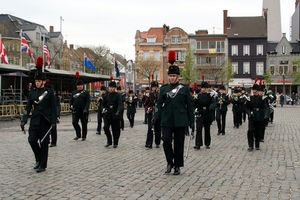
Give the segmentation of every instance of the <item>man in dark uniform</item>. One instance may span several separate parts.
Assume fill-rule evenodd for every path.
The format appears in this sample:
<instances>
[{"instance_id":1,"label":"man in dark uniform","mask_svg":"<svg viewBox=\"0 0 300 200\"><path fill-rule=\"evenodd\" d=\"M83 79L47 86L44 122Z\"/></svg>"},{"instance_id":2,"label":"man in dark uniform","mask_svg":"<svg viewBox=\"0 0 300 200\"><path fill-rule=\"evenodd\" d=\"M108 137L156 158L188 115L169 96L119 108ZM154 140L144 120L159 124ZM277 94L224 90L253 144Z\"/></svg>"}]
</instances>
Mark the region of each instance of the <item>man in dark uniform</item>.
<instances>
[{"instance_id":1,"label":"man in dark uniform","mask_svg":"<svg viewBox=\"0 0 300 200\"><path fill-rule=\"evenodd\" d=\"M117 91L121 96L122 103L123 107L122 105L122 110L120 112L120 118L121 116L120 122L120 126L121 130L124 130L124 115L123 117L124 113L124 106L126 94L124 93L122 93L121 88L120 86L117 86Z\"/></svg>"},{"instance_id":2,"label":"man in dark uniform","mask_svg":"<svg viewBox=\"0 0 300 200\"><path fill-rule=\"evenodd\" d=\"M169 84L163 85L160 89L159 97L156 108L153 123L161 116L162 137L163 143L163 147L166 158L167 163L167 167L165 173L169 174L174 166L174 175L180 175L180 167L184 167L184 150L185 130L187 126L194 127L194 113L193 100L190 94L189 87L179 83L180 71L178 66L173 65L176 59L176 52L172 50L169 53L168 58L170 65L168 71L168 76ZM174 139L174 148L173 150L172 143Z\"/></svg>"},{"instance_id":3,"label":"man in dark uniform","mask_svg":"<svg viewBox=\"0 0 300 200\"><path fill-rule=\"evenodd\" d=\"M242 113L242 119L241 119L244 123L246 120L246 114L247 116L245 109L245 104L243 104ZM248 95L246 91L245 92L245 87L241 87L242 92L241 96L244 98L248 97Z\"/></svg>"},{"instance_id":4,"label":"man in dark uniform","mask_svg":"<svg viewBox=\"0 0 300 200\"><path fill-rule=\"evenodd\" d=\"M103 116L101 108L102 103L104 95L106 94L106 88L105 86L101 86L100 90L101 92L101 93L97 100L98 109L97 114L97 127L96 134L101 135L102 125L102 120Z\"/></svg>"},{"instance_id":5,"label":"man in dark uniform","mask_svg":"<svg viewBox=\"0 0 300 200\"><path fill-rule=\"evenodd\" d=\"M78 79L76 83L77 90L73 91L70 100L70 108L72 112L72 123L74 128L76 132L76 136L73 140L77 140L82 137L82 141L85 141L87 136L87 127L89 110L90 102L90 95L88 91L84 90L84 83L82 80ZM82 136L81 133L81 129L78 123L80 118L81 122L82 128Z\"/></svg>"},{"instance_id":6,"label":"man in dark uniform","mask_svg":"<svg viewBox=\"0 0 300 200\"><path fill-rule=\"evenodd\" d=\"M129 90L128 95L129 96L125 98L125 102L127 106L126 111L127 109L127 117L129 121L130 127L133 128L134 124L134 120L136 111L137 103L138 99L137 98L134 94L133 90Z\"/></svg>"},{"instance_id":7,"label":"man in dark uniform","mask_svg":"<svg viewBox=\"0 0 300 200\"><path fill-rule=\"evenodd\" d=\"M209 85L207 82L203 81L200 86L201 88L201 92L198 96L194 103L195 107L196 121L196 137L194 149L200 149L200 146L203 146L202 130L204 126L204 143L207 149L209 149L210 148L211 140L210 128L211 124L214 119L214 114L216 105L215 98L214 96L207 92L209 89Z\"/></svg>"},{"instance_id":8,"label":"man in dark uniform","mask_svg":"<svg viewBox=\"0 0 300 200\"><path fill-rule=\"evenodd\" d=\"M230 101L228 96L226 93L226 89L224 85L221 85L217 97L216 102L217 100L216 113L216 118L218 130L218 135L223 134L221 135L225 135L226 120L226 116L228 108L228 106L230 103Z\"/></svg>"},{"instance_id":9,"label":"man in dark uniform","mask_svg":"<svg viewBox=\"0 0 300 200\"><path fill-rule=\"evenodd\" d=\"M149 98L150 88L148 87L145 88L145 92L143 95L142 101L145 109L145 107L145 101L148 96ZM147 124L148 120L148 118L147 120L148 115L146 111L147 110L144 110L144 114L145 112L144 116L144 120L143 124Z\"/></svg>"},{"instance_id":10,"label":"man in dark uniform","mask_svg":"<svg viewBox=\"0 0 300 200\"><path fill-rule=\"evenodd\" d=\"M264 102L267 106L268 107L267 112L267 114L265 114L269 117L264 117L262 124L262 126L260 130L261 131L260 134L260 142L264 142L265 130L267 126L269 121L270 111L269 99L267 93L266 89L265 91L265 86L264 84L260 84L260 86L258 90L259 95L263 97L262 98Z\"/></svg>"},{"instance_id":11,"label":"man in dark uniform","mask_svg":"<svg viewBox=\"0 0 300 200\"><path fill-rule=\"evenodd\" d=\"M29 116L32 109L32 112L29 129L29 134L28 141L32 149L35 156L36 164L33 166L37 173L45 171L47 167L49 145L49 132L50 128L54 128L56 125L56 121L57 115L56 108L55 99L53 91L45 89L46 79L46 74L38 70L35 74L35 82L36 88L28 94L28 101L24 110L24 114L21 121L21 129L24 130L24 127L27 122Z\"/></svg>"},{"instance_id":12,"label":"man in dark uniform","mask_svg":"<svg viewBox=\"0 0 300 200\"><path fill-rule=\"evenodd\" d=\"M246 106L246 112L248 116L248 130L247 134L248 142L248 151L253 151L253 146L255 142L255 144L256 150L260 150L260 145L259 147L260 139L260 133L262 125L264 118L268 118L268 108L262 96L260 96L258 91L261 87L256 83L258 79L255 79L255 83L253 84L252 89L253 95L247 97Z\"/></svg>"},{"instance_id":13,"label":"man in dark uniform","mask_svg":"<svg viewBox=\"0 0 300 200\"><path fill-rule=\"evenodd\" d=\"M277 103L276 100L276 96L271 87L269 87L267 95L268 95L268 98L270 106L272 109L271 111L270 109L270 113L269 122L272 123L273 123L274 115L275 108Z\"/></svg>"},{"instance_id":14,"label":"man in dark uniform","mask_svg":"<svg viewBox=\"0 0 300 200\"><path fill-rule=\"evenodd\" d=\"M107 143L104 147L110 147L113 143L113 148L117 148L120 135L120 122L121 116L120 114L123 108L122 102L121 95L116 92L115 90L117 86L115 81L111 81L109 84L108 93L104 96L103 101L101 107L104 119L104 129L107 139ZM112 136L110 131L110 129L109 131L110 125L112 130ZM113 140L112 142L112 138L113 136Z\"/></svg>"},{"instance_id":15,"label":"man in dark uniform","mask_svg":"<svg viewBox=\"0 0 300 200\"><path fill-rule=\"evenodd\" d=\"M54 86L51 84L47 84L46 87L48 90L49 92L50 90L54 93L55 101L56 104L55 105L57 115L57 119L56 122L59 123L60 107L60 100L55 93ZM57 126L56 126L52 128L50 136L51 140L50 141L50 147L55 147L57 143Z\"/></svg>"},{"instance_id":16,"label":"man in dark uniform","mask_svg":"<svg viewBox=\"0 0 300 200\"><path fill-rule=\"evenodd\" d=\"M159 148L160 143L161 139L161 133L160 120L158 117L153 125L152 123L152 120L154 112L156 101L157 103L158 97L159 95L157 90L158 88L158 82L156 81L152 81L151 84L151 92L150 92L148 97L145 100L145 110L148 116L147 115L148 123L147 122L148 126L146 141L145 147L148 148L152 148L153 138L153 130L155 135L155 140L156 148Z\"/></svg>"},{"instance_id":17,"label":"man in dark uniform","mask_svg":"<svg viewBox=\"0 0 300 200\"><path fill-rule=\"evenodd\" d=\"M234 128L239 128L242 122L242 117L243 105L245 102L245 98L242 98L241 94L241 90L240 87L235 87L234 90L234 95L233 93L231 101L232 105L233 118L234 124Z\"/></svg>"}]
</instances>

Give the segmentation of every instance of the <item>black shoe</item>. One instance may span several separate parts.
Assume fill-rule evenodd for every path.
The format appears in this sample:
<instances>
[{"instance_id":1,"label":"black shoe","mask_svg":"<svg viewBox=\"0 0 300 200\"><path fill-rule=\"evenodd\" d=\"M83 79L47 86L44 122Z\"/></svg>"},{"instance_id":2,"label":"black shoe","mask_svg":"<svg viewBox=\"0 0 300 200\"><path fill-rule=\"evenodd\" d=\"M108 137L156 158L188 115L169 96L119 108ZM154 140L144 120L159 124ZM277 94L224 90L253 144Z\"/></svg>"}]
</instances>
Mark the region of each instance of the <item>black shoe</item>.
<instances>
[{"instance_id":1,"label":"black shoe","mask_svg":"<svg viewBox=\"0 0 300 200\"><path fill-rule=\"evenodd\" d=\"M72 140L77 140L81 137L76 137Z\"/></svg>"},{"instance_id":2,"label":"black shoe","mask_svg":"<svg viewBox=\"0 0 300 200\"><path fill-rule=\"evenodd\" d=\"M57 145L55 144L51 144L50 147L55 147Z\"/></svg>"},{"instance_id":3,"label":"black shoe","mask_svg":"<svg viewBox=\"0 0 300 200\"><path fill-rule=\"evenodd\" d=\"M39 167L40 168L36 169L36 172L39 173L45 171L47 169Z\"/></svg>"},{"instance_id":4,"label":"black shoe","mask_svg":"<svg viewBox=\"0 0 300 200\"><path fill-rule=\"evenodd\" d=\"M146 144L145 147L148 148L152 148L152 145L150 145Z\"/></svg>"},{"instance_id":5,"label":"black shoe","mask_svg":"<svg viewBox=\"0 0 300 200\"><path fill-rule=\"evenodd\" d=\"M206 149L210 149L210 147L208 146L206 146Z\"/></svg>"},{"instance_id":6,"label":"black shoe","mask_svg":"<svg viewBox=\"0 0 300 200\"><path fill-rule=\"evenodd\" d=\"M260 147L256 147L256 150L260 150Z\"/></svg>"},{"instance_id":7,"label":"black shoe","mask_svg":"<svg viewBox=\"0 0 300 200\"><path fill-rule=\"evenodd\" d=\"M220 135L221 133L222 132L218 132L217 135Z\"/></svg>"},{"instance_id":8,"label":"black shoe","mask_svg":"<svg viewBox=\"0 0 300 200\"><path fill-rule=\"evenodd\" d=\"M107 147L111 146L111 144L106 144L105 147Z\"/></svg>"},{"instance_id":9,"label":"black shoe","mask_svg":"<svg viewBox=\"0 0 300 200\"><path fill-rule=\"evenodd\" d=\"M171 169L174 167L170 164L168 164L166 169L165 170L166 175L167 174L171 172Z\"/></svg>"},{"instance_id":10,"label":"black shoe","mask_svg":"<svg viewBox=\"0 0 300 200\"><path fill-rule=\"evenodd\" d=\"M222 135L225 135L225 132L223 132Z\"/></svg>"},{"instance_id":11,"label":"black shoe","mask_svg":"<svg viewBox=\"0 0 300 200\"><path fill-rule=\"evenodd\" d=\"M86 139L87 138L82 138L82 141L85 141Z\"/></svg>"},{"instance_id":12,"label":"black shoe","mask_svg":"<svg viewBox=\"0 0 300 200\"><path fill-rule=\"evenodd\" d=\"M249 147L248 150L249 152L253 151L253 147Z\"/></svg>"},{"instance_id":13,"label":"black shoe","mask_svg":"<svg viewBox=\"0 0 300 200\"><path fill-rule=\"evenodd\" d=\"M264 139L261 139L260 142L264 142Z\"/></svg>"},{"instance_id":14,"label":"black shoe","mask_svg":"<svg viewBox=\"0 0 300 200\"><path fill-rule=\"evenodd\" d=\"M96 133L97 135L101 135L101 133L97 131Z\"/></svg>"},{"instance_id":15,"label":"black shoe","mask_svg":"<svg viewBox=\"0 0 300 200\"><path fill-rule=\"evenodd\" d=\"M160 148L160 146L158 145L156 145L156 148Z\"/></svg>"},{"instance_id":16,"label":"black shoe","mask_svg":"<svg viewBox=\"0 0 300 200\"><path fill-rule=\"evenodd\" d=\"M147 122L143 122L143 124L147 124Z\"/></svg>"},{"instance_id":17,"label":"black shoe","mask_svg":"<svg viewBox=\"0 0 300 200\"><path fill-rule=\"evenodd\" d=\"M117 148L119 146L117 145L113 145L113 148Z\"/></svg>"},{"instance_id":18,"label":"black shoe","mask_svg":"<svg viewBox=\"0 0 300 200\"><path fill-rule=\"evenodd\" d=\"M200 145L196 145L195 147L194 145L194 149L200 150L198 149L200 149Z\"/></svg>"},{"instance_id":19,"label":"black shoe","mask_svg":"<svg viewBox=\"0 0 300 200\"><path fill-rule=\"evenodd\" d=\"M174 170L173 176L174 175L179 175L180 173L180 168L179 167L175 167Z\"/></svg>"},{"instance_id":20,"label":"black shoe","mask_svg":"<svg viewBox=\"0 0 300 200\"><path fill-rule=\"evenodd\" d=\"M34 165L33 169L38 169L39 167L39 162L36 162Z\"/></svg>"}]
</instances>

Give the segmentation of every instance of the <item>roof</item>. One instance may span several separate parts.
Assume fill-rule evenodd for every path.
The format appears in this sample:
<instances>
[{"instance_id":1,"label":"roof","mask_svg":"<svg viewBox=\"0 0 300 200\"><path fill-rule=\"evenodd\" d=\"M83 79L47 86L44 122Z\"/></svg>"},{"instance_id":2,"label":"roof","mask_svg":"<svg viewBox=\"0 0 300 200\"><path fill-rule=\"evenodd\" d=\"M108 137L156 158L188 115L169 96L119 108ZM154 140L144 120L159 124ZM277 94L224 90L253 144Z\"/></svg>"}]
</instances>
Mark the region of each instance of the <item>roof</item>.
<instances>
[{"instance_id":1,"label":"roof","mask_svg":"<svg viewBox=\"0 0 300 200\"><path fill-rule=\"evenodd\" d=\"M15 65L5 64L1 64L0 62L0 72L5 71L10 71L8 72L17 71L21 71L28 72L31 71L21 66Z\"/></svg>"},{"instance_id":2,"label":"roof","mask_svg":"<svg viewBox=\"0 0 300 200\"><path fill-rule=\"evenodd\" d=\"M228 26L227 28L228 38L233 37L267 37L267 27L266 20L263 16L259 16L257 17L228 17L227 20Z\"/></svg>"},{"instance_id":3,"label":"roof","mask_svg":"<svg viewBox=\"0 0 300 200\"><path fill-rule=\"evenodd\" d=\"M156 35L156 43L162 43L163 41L163 30L165 29L161 28L150 28L147 33L148 33L147 36L148 37L155 37Z\"/></svg>"}]
</instances>

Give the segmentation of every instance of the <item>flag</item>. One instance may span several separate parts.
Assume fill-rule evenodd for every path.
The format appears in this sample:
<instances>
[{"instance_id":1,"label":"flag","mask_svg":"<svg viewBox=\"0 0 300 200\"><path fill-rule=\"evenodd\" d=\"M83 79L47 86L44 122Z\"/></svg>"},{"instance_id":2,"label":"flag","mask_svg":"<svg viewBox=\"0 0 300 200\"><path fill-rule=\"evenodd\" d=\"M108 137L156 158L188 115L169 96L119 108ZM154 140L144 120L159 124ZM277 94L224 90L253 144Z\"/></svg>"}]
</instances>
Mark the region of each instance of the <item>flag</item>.
<instances>
[{"instance_id":1,"label":"flag","mask_svg":"<svg viewBox=\"0 0 300 200\"><path fill-rule=\"evenodd\" d=\"M9 64L8 61L8 59L5 47L3 42L1 38L0 39L0 56L3 63L8 64Z\"/></svg>"},{"instance_id":2,"label":"flag","mask_svg":"<svg viewBox=\"0 0 300 200\"><path fill-rule=\"evenodd\" d=\"M26 39L25 36L25 35L22 31L21 36L21 42L22 52L28 53L33 63L35 62L35 60L32 53L31 49L30 49Z\"/></svg>"},{"instance_id":3,"label":"flag","mask_svg":"<svg viewBox=\"0 0 300 200\"><path fill-rule=\"evenodd\" d=\"M43 47L43 51L44 55L46 55L47 60L48 68L50 68L50 63L51 59L50 54L48 47L46 43L46 42L45 40Z\"/></svg>"},{"instance_id":4,"label":"flag","mask_svg":"<svg viewBox=\"0 0 300 200\"><path fill-rule=\"evenodd\" d=\"M116 57L114 55L114 64L116 75L117 78L118 76L119 78L120 74L117 61Z\"/></svg>"},{"instance_id":5,"label":"flag","mask_svg":"<svg viewBox=\"0 0 300 200\"><path fill-rule=\"evenodd\" d=\"M96 68L84 52L84 66L88 67L89 68L94 71L98 70Z\"/></svg>"}]
</instances>

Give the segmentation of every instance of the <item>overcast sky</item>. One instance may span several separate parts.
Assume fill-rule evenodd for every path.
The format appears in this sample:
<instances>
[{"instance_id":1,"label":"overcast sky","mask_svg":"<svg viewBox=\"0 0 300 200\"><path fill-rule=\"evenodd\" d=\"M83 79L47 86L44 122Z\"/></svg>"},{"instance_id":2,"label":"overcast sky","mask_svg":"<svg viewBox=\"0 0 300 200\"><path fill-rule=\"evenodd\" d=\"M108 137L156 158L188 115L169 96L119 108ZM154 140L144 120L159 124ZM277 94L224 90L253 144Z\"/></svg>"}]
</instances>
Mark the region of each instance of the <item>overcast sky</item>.
<instances>
[{"instance_id":1,"label":"overcast sky","mask_svg":"<svg viewBox=\"0 0 300 200\"><path fill-rule=\"evenodd\" d=\"M262 0L171 0L154 0L150 1L136 0L52 0L48 1L28 0L10 0L5 3L1 3L0 13L5 14L9 14L43 25L49 30L49 26L54 26L54 31L59 31L62 23L62 31L64 38L68 44L74 44L76 48L80 46L99 46L105 45L113 52L119 53L129 59L134 60L134 39L136 30L146 31L151 27L161 27L165 24L171 27L180 27L188 33L193 33L197 30L202 29L206 29L212 34L214 26L215 33L222 33L223 21L223 10L228 10L228 16L262 16ZM290 18L294 12L295 8L295 0L281 0L281 8L282 32L289 34L289 28ZM61 24L60 15L64 20Z\"/></svg>"}]
</instances>

